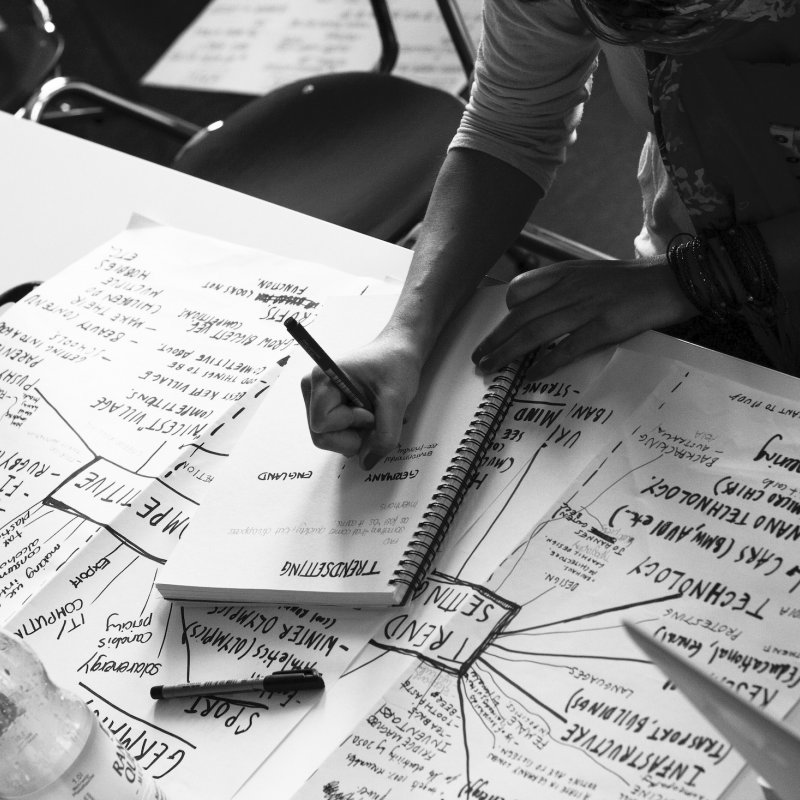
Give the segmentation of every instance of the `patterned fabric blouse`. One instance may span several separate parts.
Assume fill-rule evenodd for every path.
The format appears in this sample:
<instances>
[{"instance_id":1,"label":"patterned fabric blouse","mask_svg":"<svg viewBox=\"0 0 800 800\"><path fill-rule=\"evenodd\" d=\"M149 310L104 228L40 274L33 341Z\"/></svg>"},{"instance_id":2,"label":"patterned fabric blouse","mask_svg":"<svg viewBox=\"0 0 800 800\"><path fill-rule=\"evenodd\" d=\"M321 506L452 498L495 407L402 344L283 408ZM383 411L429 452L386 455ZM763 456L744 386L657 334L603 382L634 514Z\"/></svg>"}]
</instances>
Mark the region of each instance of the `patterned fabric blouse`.
<instances>
[{"instance_id":1,"label":"patterned fabric blouse","mask_svg":"<svg viewBox=\"0 0 800 800\"><path fill-rule=\"evenodd\" d=\"M602 38L619 43L633 43L663 52L689 52L720 38L725 38L731 30L735 31L737 24L761 21L776 21L794 12L792 0L627 0L578 0L576 8L594 22Z\"/></svg>"},{"instance_id":2,"label":"patterned fabric blouse","mask_svg":"<svg viewBox=\"0 0 800 800\"><path fill-rule=\"evenodd\" d=\"M781 159L774 145L775 130L781 131L787 146L797 147L795 129L800 126L800 120L768 120L761 115L757 97L747 96L747 78L741 74L747 67L731 61L720 48L686 55L673 55L649 51L646 58L651 106L663 161L697 228L720 228L741 221L778 216L800 208L800 188L791 168L787 169L786 154ZM765 18L775 20L793 15L799 9L796 0L745 1L737 11L743 15L747 9L754 20ZM800 95L800 63L789 68L774 70L786 84L786 98ZM737 166L742 174L730 177L730 169ZM714 174L714 164L719 164L719 174ZM749 146L741 145L745 136Z\"/></svg>"},{"instance_id":3,"label":"patterned fabric blouse","mask_svg":"<svg viewBox=\"0 0 800 800\"><path fill-rule=\"evenodd\" d=\"M800 210L800 63L752 63L730 59L722 47L682 54L646 51L650 102L663 163L697 231L720 230L736 224L777 218ZM794 372L800 369L800 293L785 291L781 297L781 313L777 330L767 330L760 324L751 325L754 335L779 368ZM730 11L744 22L763 20L777 21L792 16L800 5L796 0L747 0ZM779 286L797 286L798 261L793 275L777 275Z\"/></svg>"}]
</instances>

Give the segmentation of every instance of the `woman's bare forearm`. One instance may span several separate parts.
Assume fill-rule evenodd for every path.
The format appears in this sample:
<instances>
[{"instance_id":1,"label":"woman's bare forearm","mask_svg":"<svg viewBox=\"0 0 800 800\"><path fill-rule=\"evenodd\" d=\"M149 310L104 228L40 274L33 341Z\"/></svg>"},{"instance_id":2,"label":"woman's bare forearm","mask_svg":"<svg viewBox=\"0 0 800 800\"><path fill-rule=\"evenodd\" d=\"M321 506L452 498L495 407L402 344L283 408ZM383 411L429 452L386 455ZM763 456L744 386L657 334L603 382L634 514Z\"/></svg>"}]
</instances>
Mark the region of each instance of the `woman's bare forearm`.
<instances>
[{"instance_id":1,"label":"woman's bare forearm","mask_svg":"<svg viewBox=\"0 0 800 800\"><path fill-rule=\"evenodd\" d=\"M386 330L414 342L420 362L425 361L449 318L466 300L483 277L513 241L529 217L542 192L536 183L514 167L482 152L455 148L447 156L433 192L421 234L398 303Z\"/></svg>"}]
</instances>

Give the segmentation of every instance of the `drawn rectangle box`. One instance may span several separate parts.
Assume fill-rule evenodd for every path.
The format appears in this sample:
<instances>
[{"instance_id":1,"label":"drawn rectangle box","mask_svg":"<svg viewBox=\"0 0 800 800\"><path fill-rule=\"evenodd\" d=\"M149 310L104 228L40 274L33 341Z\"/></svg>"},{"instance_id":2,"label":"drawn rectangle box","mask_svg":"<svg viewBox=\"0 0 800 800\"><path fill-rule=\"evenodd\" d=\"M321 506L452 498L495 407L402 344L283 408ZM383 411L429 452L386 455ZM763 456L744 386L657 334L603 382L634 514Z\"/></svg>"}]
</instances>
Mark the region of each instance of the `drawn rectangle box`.
<instances>
[{"instance_id":1,"label":"drawn rectangle box","mask_svg":"<svg viewBox=\"0 0 800 800\"><path fill-rule=\"evenodd\" d=\"M133 472L102 457L97 457L72 473L43 500L44 504L87 520L103 527L137 553L160 563L164 564L175 543L186 530L197 503L159 480Z\"/></svg>"},{"instance_id":2,"label":"drawn rectangle box","mask_svg":"<svg viewBox=\"0 0 800 800\"><path fill-rule=\"evenodd\" d=\"M520 606L480 586L433 571L422 585L409 607L389 619L371 641L373 645L384 649L412 655L451 674L462 675L484 651L494 638L519 612Z\"/></svg>"}]
</instances>

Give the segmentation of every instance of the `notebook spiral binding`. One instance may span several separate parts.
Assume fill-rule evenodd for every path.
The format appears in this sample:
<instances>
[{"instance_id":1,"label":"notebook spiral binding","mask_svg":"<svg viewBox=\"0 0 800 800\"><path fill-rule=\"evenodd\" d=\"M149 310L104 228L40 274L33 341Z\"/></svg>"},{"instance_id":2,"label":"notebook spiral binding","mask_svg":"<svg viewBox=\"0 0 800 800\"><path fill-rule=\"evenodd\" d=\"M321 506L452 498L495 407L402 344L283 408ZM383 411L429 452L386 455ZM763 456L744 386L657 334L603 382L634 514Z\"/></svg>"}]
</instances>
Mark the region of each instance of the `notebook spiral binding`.
<instances>
[{"instance_id":1,"label":"notebook spiral binding","mask_svg":"<svg viewBox=\"0 0 800 800\"><path fill-rule=\"evenodd\" d=\"M513 362L493 379L444 474L411 539L389 584L406 586L403 597L396 605L403 605L420 585L432 564L469 487L476 476L481 460L502 423L521 383L536 354L533 353L520 360Z\"/></svg>"}]
</instances>

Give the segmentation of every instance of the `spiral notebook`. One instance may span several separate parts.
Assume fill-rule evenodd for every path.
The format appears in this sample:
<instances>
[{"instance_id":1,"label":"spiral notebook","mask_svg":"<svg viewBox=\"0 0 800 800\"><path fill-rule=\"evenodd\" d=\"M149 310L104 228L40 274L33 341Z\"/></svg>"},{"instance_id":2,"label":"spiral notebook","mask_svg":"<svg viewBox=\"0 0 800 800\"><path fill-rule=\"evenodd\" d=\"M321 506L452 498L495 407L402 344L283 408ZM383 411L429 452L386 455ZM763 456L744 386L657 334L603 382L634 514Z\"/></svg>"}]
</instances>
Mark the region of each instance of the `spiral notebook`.
<instances>
[{"instance_id":1,"label":"spiral notebook","mask_svg":"<svg viewBox=\"0 0 800 800\"><path fill-rule=\"evenodd\" d=\"M503 286L480 290L445 336L427 365L416 400L409 408L399 447L366 472L352 459L318 449L310 442L298 380L313 365L298 347L289 365L254 417L155 583L159 592L168 599L239 603L304 603L385 607L404 603L424 579L486 451L522 380L524 369L518 362L490 377L479 374L469 358L474 347L505 311ZM381 329L394 303L394 297L340 298L310 330L332 357L370 339Z\"/></svg>"}]
</instances>

